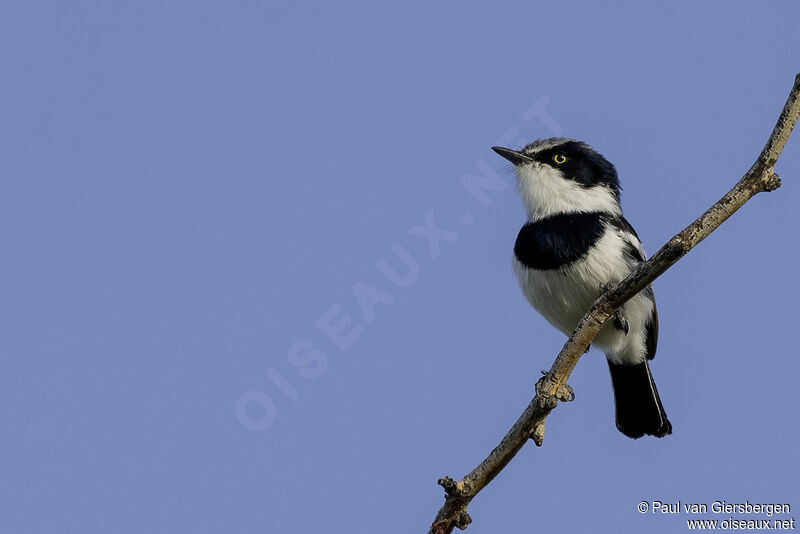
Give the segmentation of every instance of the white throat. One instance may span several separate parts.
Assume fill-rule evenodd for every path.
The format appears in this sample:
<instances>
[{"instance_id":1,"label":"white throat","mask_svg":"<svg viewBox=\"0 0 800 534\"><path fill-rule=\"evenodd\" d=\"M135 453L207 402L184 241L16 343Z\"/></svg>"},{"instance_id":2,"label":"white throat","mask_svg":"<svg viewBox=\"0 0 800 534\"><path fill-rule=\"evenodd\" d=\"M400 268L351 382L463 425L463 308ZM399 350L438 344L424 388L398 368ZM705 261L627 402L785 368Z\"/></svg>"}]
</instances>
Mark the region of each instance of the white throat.
<instances>
[{"instance_id":1,"label":"white throat","mask_svg":"<svg viewBox=\"0 0 800 534\"><path fill-rule=\"evenodd\" d=\"M516 166L517 185L527 212L528 219L533 221L557 214L579 212L602 212L621 216L621 210L616 197L610 187L603 185L596 185L590 188L585 188L571 180L565 179L560 171L550 166L536 162Z\"/></svg>"}]
</instances>

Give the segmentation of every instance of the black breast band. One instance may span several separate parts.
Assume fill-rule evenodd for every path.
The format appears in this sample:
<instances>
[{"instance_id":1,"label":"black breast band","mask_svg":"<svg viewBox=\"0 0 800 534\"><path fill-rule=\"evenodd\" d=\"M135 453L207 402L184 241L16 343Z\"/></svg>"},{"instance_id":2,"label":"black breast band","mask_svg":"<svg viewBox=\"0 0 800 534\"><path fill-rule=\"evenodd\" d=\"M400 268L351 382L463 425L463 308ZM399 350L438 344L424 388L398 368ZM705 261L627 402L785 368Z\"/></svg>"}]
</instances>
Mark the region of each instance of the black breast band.
<instances>
[{"instance_id":1,"label":"black breast band","mask_svg":"<svg viewBox=\"0 0 800 534\"><path fill-rule=\"evenodd\" d=\"M599 213L572 213L555 215L527 224L521 228L515 244L514 251L516 258L527 267L539 270L552 270L571 264L585 255L604 233L605 227L603 219L607 215Z\"/></svg>"}]
</instances>

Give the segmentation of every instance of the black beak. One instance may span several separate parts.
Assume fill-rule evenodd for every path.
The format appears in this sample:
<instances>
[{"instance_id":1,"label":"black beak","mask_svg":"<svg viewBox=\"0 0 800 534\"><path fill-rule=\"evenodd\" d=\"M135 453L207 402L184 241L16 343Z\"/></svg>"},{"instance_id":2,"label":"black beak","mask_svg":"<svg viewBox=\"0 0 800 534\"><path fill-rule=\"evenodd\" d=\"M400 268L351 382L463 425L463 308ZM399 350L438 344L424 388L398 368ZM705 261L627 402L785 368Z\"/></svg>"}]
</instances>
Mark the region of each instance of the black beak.
<instances>
[{"instance_id":1,"label":"black beak","mask_svg":"<svg viewBox=\"0 0 800 534\"><path fill-rule=\"evenodd\" d=\"M519 165L533 161L530 157L518 151L513 150L503 147L495 146L491 149L495 151L495 152L515 165Z\"/></svg>"}]
</instances>

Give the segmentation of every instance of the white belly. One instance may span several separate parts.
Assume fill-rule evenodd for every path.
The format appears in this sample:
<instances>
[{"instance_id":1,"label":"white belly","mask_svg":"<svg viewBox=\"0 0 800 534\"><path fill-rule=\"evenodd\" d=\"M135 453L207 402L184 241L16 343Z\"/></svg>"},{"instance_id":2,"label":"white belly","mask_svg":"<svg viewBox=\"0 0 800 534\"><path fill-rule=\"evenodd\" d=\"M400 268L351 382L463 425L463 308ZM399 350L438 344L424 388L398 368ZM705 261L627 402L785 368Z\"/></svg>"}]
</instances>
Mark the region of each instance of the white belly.
<instances>
[{"instance_id":1,"label":"white belly","mask_svg":"<svg viewBox=\"0 0 800 534\"><path fill-rule=\"evenodd\" d=\"M624 244L616 232L607 231L587 256L563 268L544 271L527 268L514 257L513 264L522 291L529 303L552 325L566 335L570 335L581 318L589 309L600 293L602 285L619 282L630 273L630 268L622 252ZM640 292L620 309L629 326L628 334L615 328L612 319L608 321L592 343L615 363L639 363L645 359L646 324L652 314L653 302ZM615 255L601 251L619 251Z\"/></svg>"}]
</instances>

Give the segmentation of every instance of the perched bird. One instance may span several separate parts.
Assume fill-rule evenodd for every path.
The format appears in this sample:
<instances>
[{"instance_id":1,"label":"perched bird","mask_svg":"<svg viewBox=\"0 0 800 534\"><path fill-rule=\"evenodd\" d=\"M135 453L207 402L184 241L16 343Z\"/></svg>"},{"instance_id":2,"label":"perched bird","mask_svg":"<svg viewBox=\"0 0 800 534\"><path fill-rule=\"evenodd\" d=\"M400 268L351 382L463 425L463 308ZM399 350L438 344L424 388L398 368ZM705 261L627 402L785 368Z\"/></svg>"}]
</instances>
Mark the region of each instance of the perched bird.
<instances>
[{"instance_id":1,"label":"perched bird","mask_svg":"<svg viewBox=\"0 0 800 534\"><path fill-rule=\"evenodd\" d=\"M513 264L522 292L531 305L552 325L568 336L607 285L621 281L645 258L643 247L634 229L623 216L620 204L620 186L615 167L587 143L565 138L550 138L532 142L519 151L501 147L492 147L495 152L514 164L517 183L528 217L515 242ZM671 434L672 428L661 402L648 363L655 357L658 333L658 319L653 289L648 287L625 303L594 339L593 344L605 353L610 371L616 410L616 425L620 432L634 439L646 434L659 437Z\"/></svg>"}]
</instances>

